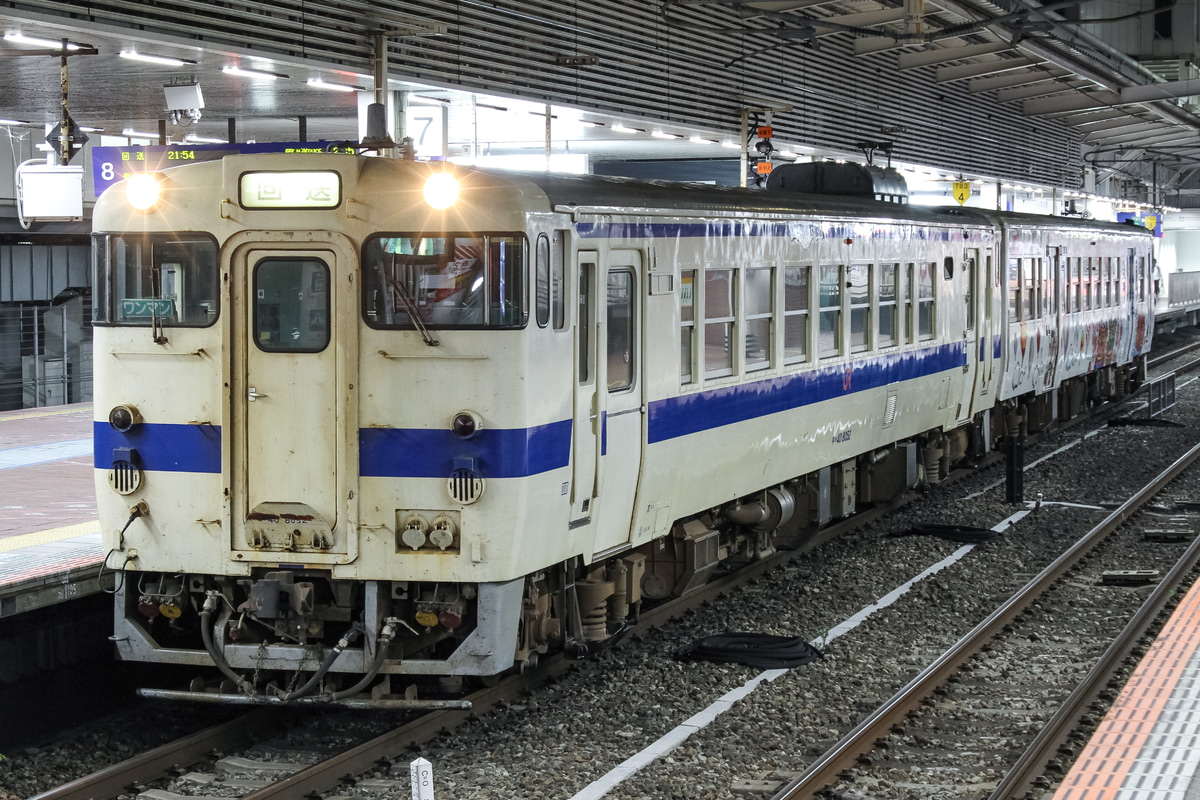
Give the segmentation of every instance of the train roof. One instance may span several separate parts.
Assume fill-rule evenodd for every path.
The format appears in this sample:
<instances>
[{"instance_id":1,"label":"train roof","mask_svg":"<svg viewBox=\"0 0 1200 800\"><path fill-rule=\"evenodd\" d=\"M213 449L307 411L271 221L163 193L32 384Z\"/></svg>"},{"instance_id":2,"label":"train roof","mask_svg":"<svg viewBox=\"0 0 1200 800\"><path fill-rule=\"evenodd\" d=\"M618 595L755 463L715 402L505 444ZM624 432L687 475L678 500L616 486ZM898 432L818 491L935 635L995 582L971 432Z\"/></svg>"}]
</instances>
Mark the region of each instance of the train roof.
<instances>
[{"instance_id":1,"label":"train roof","mask_svg":"<svg viewBox=\"0 0 1200 800\"><path fill-rule=\"evenodd\" d=\"M1139 226L1086 219L950 206L917 206L844 195L809 194L785 190L753 189L702 184L588 175L561 175L542 173L506 173L513 179L524 179L536 185L547 197L552 207L572 207L604 213L641 210L754 214L806 214L900 220L917 224L959 224L989 226L1055 227L1106 231L1150 236L1150 232ZM500 173L490 172L499 179Z\"/></svg>"}]
</instances>

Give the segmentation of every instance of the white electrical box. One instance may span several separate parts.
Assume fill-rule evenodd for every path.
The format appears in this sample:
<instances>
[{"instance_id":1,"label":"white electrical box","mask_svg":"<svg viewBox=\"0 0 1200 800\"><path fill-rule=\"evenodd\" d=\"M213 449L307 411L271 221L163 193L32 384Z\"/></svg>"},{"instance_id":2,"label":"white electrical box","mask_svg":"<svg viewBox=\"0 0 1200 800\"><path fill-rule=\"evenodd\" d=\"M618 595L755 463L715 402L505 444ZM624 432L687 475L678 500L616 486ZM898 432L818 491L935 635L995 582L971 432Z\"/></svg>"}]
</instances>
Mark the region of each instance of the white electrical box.
<instances>
[{"instance_id":1,"label":"white electrical box","mask_svg":"<svg viewBox=\"0 0 1200 800\"><path fill-rule=\"evenodd\" d=\"M61 166L42 163L30 164L20 165L17 174L17 197L20 217L27 220L77 220L83 218L83 167L69 165Z\"/></svg>"}]
</instances>

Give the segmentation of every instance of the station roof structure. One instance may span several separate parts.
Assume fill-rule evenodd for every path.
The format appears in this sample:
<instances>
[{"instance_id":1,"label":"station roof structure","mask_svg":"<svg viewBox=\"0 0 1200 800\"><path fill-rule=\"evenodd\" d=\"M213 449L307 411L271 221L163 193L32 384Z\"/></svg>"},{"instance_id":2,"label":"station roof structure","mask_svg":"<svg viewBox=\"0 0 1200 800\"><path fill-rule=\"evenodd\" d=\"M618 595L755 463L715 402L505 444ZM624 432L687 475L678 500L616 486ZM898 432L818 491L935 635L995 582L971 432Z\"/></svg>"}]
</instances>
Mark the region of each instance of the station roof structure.
<instances>
[{"instance_id":1,"label":"station roof structure","mask_svg":"<svg viewBox=\"0 0 1200 800\"><path fill-rule=\"evenodd\" d=\"M860 157L865 146L884 145L896 160L972 175L1071 189L1105 186L1111 195L1142 199L1152 194L1173 206L1200 206L1200 120L1191 101L1200 88L1189 58L1138 58L1161 49L1142 43L1163 33L1162 17L1176 7L1145 0L1137 10L1115 13L1108 2L1004 0L507 0L500 2L310 0L55 0L5 3L0 9L0 130L37 137L61 118L61 41L68 40L68 109L76 124L97 130L89 136L154 135L167 112L164 87L196 83L203 93L202 117L167 126L172 140L225 140L233 119L239 140L295 141L302 118L308 140L358 139L359 90L371 90L380 43L384 43L389 90L407 90L408 103L445 109L449 155L545 152L548 113L551 149L603 159L729 158L719 144L739 142L743 108L755 122L771 118L777 147L796 156Z\"/></svg>"}]
</instances>

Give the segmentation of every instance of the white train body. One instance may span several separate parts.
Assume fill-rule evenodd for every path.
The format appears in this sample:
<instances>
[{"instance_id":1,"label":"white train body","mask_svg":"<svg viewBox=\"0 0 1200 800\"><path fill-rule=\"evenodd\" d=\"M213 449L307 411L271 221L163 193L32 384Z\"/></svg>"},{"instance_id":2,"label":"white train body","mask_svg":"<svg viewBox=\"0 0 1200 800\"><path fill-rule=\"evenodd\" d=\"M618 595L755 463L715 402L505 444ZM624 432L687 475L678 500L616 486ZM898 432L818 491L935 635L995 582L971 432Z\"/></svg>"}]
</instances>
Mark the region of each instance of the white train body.
<instances>
[{"instance_id":1,"label":"white train body","mask_svg":"<svg viewBox=\"0 0 1200 800\"><path fill-rule=\"evenodd\" d=\"M852 199L449 169L459 183L457 201L436 211L421 190L444 167L415 161L324 155L237 156L167 171L150 210L138 211L118 185L94 209L97 282L95 343L96 475L109 566L126 565L115 616L122 659L209 666L237 675L321 671L322 680L335 674L492 675L564 645L577 653L619 634L641 600L683 593L702 583L722 560L752 559L873 501L882 501L949 462L984 453L1001 432L999 412L1040 425L1098 394L1113 394L1150 345L1149 238L1142 230L1042 217L920 210ZM1099 268L1077 311L1072 268ZM364 638L329 657L328 677L320 665L340 637L357 622Z\"/></svg>"}]
</instances>

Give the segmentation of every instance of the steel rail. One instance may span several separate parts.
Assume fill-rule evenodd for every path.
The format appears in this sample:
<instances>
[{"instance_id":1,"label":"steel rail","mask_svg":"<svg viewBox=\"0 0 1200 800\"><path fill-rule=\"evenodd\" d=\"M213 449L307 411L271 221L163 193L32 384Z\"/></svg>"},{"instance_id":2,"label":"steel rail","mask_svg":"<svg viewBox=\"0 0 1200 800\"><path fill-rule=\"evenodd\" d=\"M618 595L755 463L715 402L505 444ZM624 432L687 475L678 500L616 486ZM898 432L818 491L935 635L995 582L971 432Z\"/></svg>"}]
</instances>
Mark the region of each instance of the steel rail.
<instances>
[{"instance_id":1,"label":"steel rail","mask_svg":"<svg viewBox=\"0 0 1200 800\"><path fill-rule=\"evenodd\" d=\"M28 800L94 800L128 793L131 787L145 784L164 777L172 768L197 762L213 751L240 746L259 734L278 728L290 714L283 709L259 709L228 722L214 726L32 797Z\"/></svg>"},{"instance_id":2,"label":"steel rail","mask_svg":"<svg viewBox=\"0 0 1200 800\"><path fill-rule=\"evenodd\" d=\"M1197 538L1146 599L1121 632L1030 745L999 782L987 800L1004 800L1021 796L1032 787L1034 780L1045 774L1047 765L1077 727L1091 705L1124 664L1131 650L1155 622L1178 586L1200 559L1200 538Z\"/></svg>"},{"instance_id":3,"label":"steel rail","mask_svg":"<svg viewBox=\"0 0 1200 800\"><path fill-rule=\"evenodd\" d=\"M854 766L859 756L871 751L877 741L886 737L894 725L900 722L963 664L1072 568L1076 563L1200 457L1200 443L1182 456L1063 553L1003 604L814 762L798 777L784 786L771 800L800 800L817 797L818 793L839 780L840 773Z\"/></svg>"},{"instance_id":4,"label":"steel rail","mask_svg":"<svg viewBox=\"0 0 1200 800\"><path fill-rule=\"evenodd\" d=\"M1200 348L1200 340L1179 348L1170 352L1147 359L1147 367L1156 367L1170 360L1181 356L1187 353ZM1193 366L1196 362L1191 362L1188 366Z\"/></svg>"}]
</instances>

